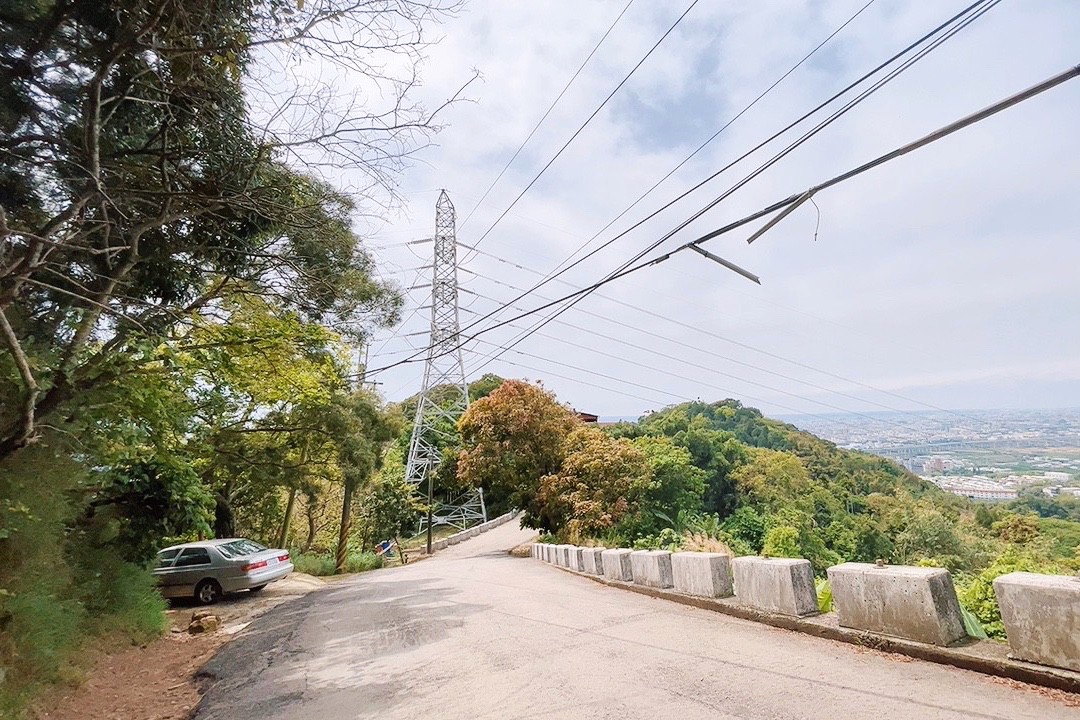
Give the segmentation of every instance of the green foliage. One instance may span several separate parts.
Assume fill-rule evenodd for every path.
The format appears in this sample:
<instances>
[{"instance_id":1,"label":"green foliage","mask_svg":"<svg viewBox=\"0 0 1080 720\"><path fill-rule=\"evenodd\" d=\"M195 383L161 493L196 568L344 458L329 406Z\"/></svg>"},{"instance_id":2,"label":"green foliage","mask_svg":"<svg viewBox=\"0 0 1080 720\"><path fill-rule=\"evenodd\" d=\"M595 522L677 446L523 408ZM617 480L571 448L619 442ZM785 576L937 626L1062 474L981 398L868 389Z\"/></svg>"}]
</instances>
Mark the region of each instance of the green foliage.
<instances>
[{"instance_id":1,"label":"green foliage","mask_svg":"<svg viewBox=\"0 0 1080 720\"><path fill-rule=\"evenodd\" d=\"M994 534L1007 542L1022 545L1029 544L1038 538L1040 533L1037 515L1025 515L1009 514L992 524L991 528Z\"/></svg>"},{"instance_id":2,"label":"green foliage","mask_svg":"<svg viewBox=\"0 0 1080 720\"><path fill-rule=\"evenodd\" d=\"M970 637L984 640L990 638L977 616L961 604L960 610L963 624L966 634Z\"/></svg>"},{"instance_id":3,"label":"green foliage","mask_svg":"<svg viewBox=\"0 0 1080 720\"><path fill-rule=\"evenodd\" d=\"M766 532L763 545L762 554L767 557L794 558L802 557L803 553L799 545L799 533L796 528L785 525L771 528Z\"/></svg>"},{"instance_id":4,"label":"green foliage","mask_svg":"<svg viewBox=\"0 0 1080 720\"><path fill-rule=\"evenodd\" d=\"M1050 545L1050 552L1054 558L1063 562L1072 562L1074 568L1080 570L1080 522L1054 518L1052 519L1039 519L1038 524L1040 535L1046 538Z\"/></svg>"},{"instance_id":5,"label":"green foliage","mask_svg":"<svg viewBox=\"0 0 1080 720\"><path fill-rule=\"evenodd\" d=\"M40 685L72 678L83 648L101 633L117 639L143 642L161 633L165 627L164 604L146 567L124 560L132 554L116 543L117 522L86 521L80 498L95 487L92 476L59 447L41 444L28 448L0 468L0 644L0 667L5 668L4 681L0 686L0 716L14 718Z\"/></svg>"},{"instance_id":6,"label":"green foliage","mask_svg":"<svg viewBox=\"0 0 1080 720\"><path fill-rule=\"evenodd\" d=\"M961 605L973 614L982 626L988 638L1005 639L1005 629L1001 619L1000 608L993 587L993 580L1001 575L1016 572L1056 573L1060 571L1060 566L1045 562L1025 551L1015 548L1010 548L994 560L990 566L972 576L961 578L958 584L958 595Z\"/></svg>"},{"instance_id":7,"label":"green foliage","mask_svg":"<svg viewBox=\"0 0 1080 720\"><path fill-rule=\"evenodd\" d=\"M595 537L611 529L631 538L647 533L655 524L654 516L644 511L641 503L649 489L651 476L644 453L629 440L611 437L596 428L580 426L567 436L564 447L565 455L558 472L542 477L536 501L544 526L561 529L566 538L575 542L586 537Z\"/></svg>"},{"instance_id":8,"label":"green foliage","mask_svg":"<svg viewBox=\"0 0 1080 720\"><path fill-rule=\"evenodd\" d=\"M93 523L99 527L105 524L113 526L103 533L119 554L132 562L145 564L153 558L162 539L209 534L209 519L212 497L190 464L168 456L158 456L119 464L105 471L98 494L90 503L85 523Z\"/></svg>"},{"instance_id":9,"label":"green foliage","mask_svg":"<svg viewBox=\"0 0 1080 720\"><path fill-rule=\"evenodd\" d=\"M816 591L818 608L821 613L828 613L833 611L833 595L830 582L825 578L817 578L815 581L815 587Z\"/></svg>"},{"instance_id":10,"label":"green foliage","mask_svg":"<svg viewBox=\"0 0 1080 720\"><path fill-rule=\"evenodd\" d=\"M334 555L330 554L300 553L294 553L292 558L295 571L316 576L331 576L336 574L336 560ZM348 553L342 573L359 573L384 567L384 558L371 552L356 551Z\"/></svg>"},{"instance_id":11,"label":"green foliage","mask_svg":"<svg viewBox=\"0 0 1080 720\"><path fill-rule=\"evenodd\" d=\"M633 549L667 550L672 551L681 550L682 538L677 532L669 528L665 528L655 535L648 535L642 536L636 539L633 544Z\"/></svg>"}]
</instances>

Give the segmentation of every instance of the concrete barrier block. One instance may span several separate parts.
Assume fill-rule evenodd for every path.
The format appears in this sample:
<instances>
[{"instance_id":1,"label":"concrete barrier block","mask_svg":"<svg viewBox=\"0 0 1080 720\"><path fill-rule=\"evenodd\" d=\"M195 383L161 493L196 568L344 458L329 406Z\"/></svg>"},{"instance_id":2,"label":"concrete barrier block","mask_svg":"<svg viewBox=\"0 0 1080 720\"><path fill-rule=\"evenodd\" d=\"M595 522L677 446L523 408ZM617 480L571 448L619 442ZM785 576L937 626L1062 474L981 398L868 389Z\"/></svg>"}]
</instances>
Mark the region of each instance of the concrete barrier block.
<instances>
[{"instance_id":1,"label":"concrete barrier block","mask_svg":"<svg viewBox=\"0 0 1080 720\"><path fill-rule=\"evenodd\" d=\"M818 613L812 566L808 560L800 559L768 558L750 556L733 558L732 563L735 596L740 602L761 610L796 616L812 615Z\"/></svg>"},{"instance_id":2,"label":"concrete barrier block","mask_svg":"<svg viewBox=\"0 0 1080 720\"><path fill-rule=\"evenodd\" d=\"M705 597L727 597L733 595L733 586L730 556L719 553L691 552L678 552L671 556L673 588L678 592L690 595Z\"/></svg>"},{"instance_id":3,"label":"concrete barrier block","mask_svg":"<svg viewBox=\"0 0 1080 720\"><path fill-rule=\"evenodd\" d=\"M569 567L570 558L569 557L571 546L563 544L558 546L557 564L562 567Z\"/></svg>"},{"instance_id":4,"label":"concrete barrier block","mask_svg":"<svg viewBox=\"0 0 1080 720\"><path fill-rule=\"evenodd\" d=\"M544 544L544 560L550 564L553 564L555 561L556 550L554 545L548 544Z\"/></svg>"},{"instance_id":5,"label":"concrete barrier block","mask_svg":"<svg viewBox=\"0 0 1080 720\"><path fill-rule=\"evenodd\" d=\"M993 584L1000 608L1012 655L1018 659L1080 672L1080 578L1022 572L1015 572L995 578Z\"/></svg>"},{"instance_id":6,"label":"concrete barrier block","mask_svg":"<svg viewBox=\"0 0 1080 720\"><path fill-rule=\"evenodd\" d=\"M605 577L613 580L628 581L633 581L633 574L630 556L632 552L630 549L606 549L601 552L603 573Z\"/></svg>"},{"instance_id":7,"label":"concrete barrier block","mask_svg":"<svg viewBox=\"0 0 1080 720\"><path fill-rule=\"evenodd\" d=\"M600 547L582 548L582 572L595 575L603 575L603 565L602 554L605 548Z\"/></svg>"},{"instance_id":8,"label":"concrete barrier block","mask_svg":"<svg viewBox=\"0 0 1080 720\"><path fill-rule=\"evenodd\" d=\"M671 552L663 550L639 550L631 553L631 562L633 581L637 584L657 588L671 588L673 584L672 577Z\"/></svg>"},{"instance_id":9,"label":"concrete barrier block","mask_svg":"<svg viewBox=\"0 0 1080 720\"><path fill-rule=\"evenodd\" d=\"M939 646L948 646L966 637L960 608L950 574L946 569L903 566L876 565L869 563L844 563L827 570L839 624L844 627L886 634Z\"/></svg>"},{"instance_id":10,"label":"concrete barrier block","mask_svg":"<svg viewBox=\"0 0 1080 720\"><path fill-rule=\"evenodd\" d=\"M575 546L570 546L569 549L568 563L567 567L572 570L579 572L581 572L583 568L583 548Z\"/></svg>"}]
</instances>

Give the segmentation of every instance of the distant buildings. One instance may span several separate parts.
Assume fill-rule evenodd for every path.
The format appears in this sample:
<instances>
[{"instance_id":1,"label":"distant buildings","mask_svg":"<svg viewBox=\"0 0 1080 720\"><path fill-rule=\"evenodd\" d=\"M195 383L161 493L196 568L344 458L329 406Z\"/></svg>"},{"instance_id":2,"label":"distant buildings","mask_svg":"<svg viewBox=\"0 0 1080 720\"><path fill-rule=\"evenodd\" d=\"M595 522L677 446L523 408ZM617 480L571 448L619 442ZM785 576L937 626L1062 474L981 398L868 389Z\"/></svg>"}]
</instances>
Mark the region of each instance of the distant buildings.
<instances>
[{"instance_id":1,"label":"distant buildings","mask_svg":"<svg viewBox=\"0 0 1080 720\"><path fill-rule=\"evenodd\" d=\"M960 476L958 477L937 477L928 479L937 484L944 490L956 495L976 500L999 502L1013 500L1018 497L1018 488L981 476Z\"/></svg>"}]
</instances>

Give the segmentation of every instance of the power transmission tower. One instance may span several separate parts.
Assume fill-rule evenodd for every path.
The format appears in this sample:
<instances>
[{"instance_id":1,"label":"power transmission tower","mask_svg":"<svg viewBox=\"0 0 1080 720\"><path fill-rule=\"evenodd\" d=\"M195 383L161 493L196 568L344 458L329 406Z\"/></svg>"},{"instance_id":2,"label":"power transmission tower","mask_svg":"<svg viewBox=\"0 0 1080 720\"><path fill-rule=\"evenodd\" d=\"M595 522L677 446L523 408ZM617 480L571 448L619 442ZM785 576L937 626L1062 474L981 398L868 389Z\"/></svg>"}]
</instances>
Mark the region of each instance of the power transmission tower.
<instances>
[{"instance_id":1,"label":"power transmission tower","mask_svg":"<svg viewBox=\"0 0 1080 720\"><path fill-rule=\"evenodd\" d=\"M472 520L486 521L486 512L481 491L473 491L434 510L432 494L433 475L442 458L440 442L456 440L453 427L468 407L469 399L460 344L457 269L456 222L455 209L444 189L436 204L436 218L432 269L430 338L421 392L418 398L406 470L406 480L418 488L426 484L429 509L427 518L428 548L430 553L432 524L448 524L463 528Z\"/></svg>"}]
</instances>

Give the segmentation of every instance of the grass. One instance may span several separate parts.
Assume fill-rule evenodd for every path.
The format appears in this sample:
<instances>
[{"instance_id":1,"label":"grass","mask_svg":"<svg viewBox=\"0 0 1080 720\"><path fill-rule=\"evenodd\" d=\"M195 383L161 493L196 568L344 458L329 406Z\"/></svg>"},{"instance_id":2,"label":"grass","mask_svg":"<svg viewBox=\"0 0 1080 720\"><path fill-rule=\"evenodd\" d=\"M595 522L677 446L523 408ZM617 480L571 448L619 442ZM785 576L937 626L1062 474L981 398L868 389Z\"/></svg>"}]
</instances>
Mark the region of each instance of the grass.
<instances>
[{"instance_id":1,"label":"grass","mask_svg":"<svg viewBox=\"0 0 1080 720\"><path fill-rule=\"evenodd\" d=\"M426 547L426 531L402 540L402 545L405 549L410 550L421 549ZM432 532L432 537L433 541L440 540L462 531L455 527L447 525L438 525L433 527Z\"/></svg>"},{"instance_id":2,"label":"grass","mask_svg":"<svg viewBox=\"0 0 1080 720\"><path fill-rule=\"evenodd\" d=\"M299 572L316 576L329 576L335 574L335 558L332 554L298 553L292 555L293 567ZM383 557L370 552L355 552L348 555L344 569L345 573L357 573L384 567L385 562Z\"/></svg>"}]
</instances>

